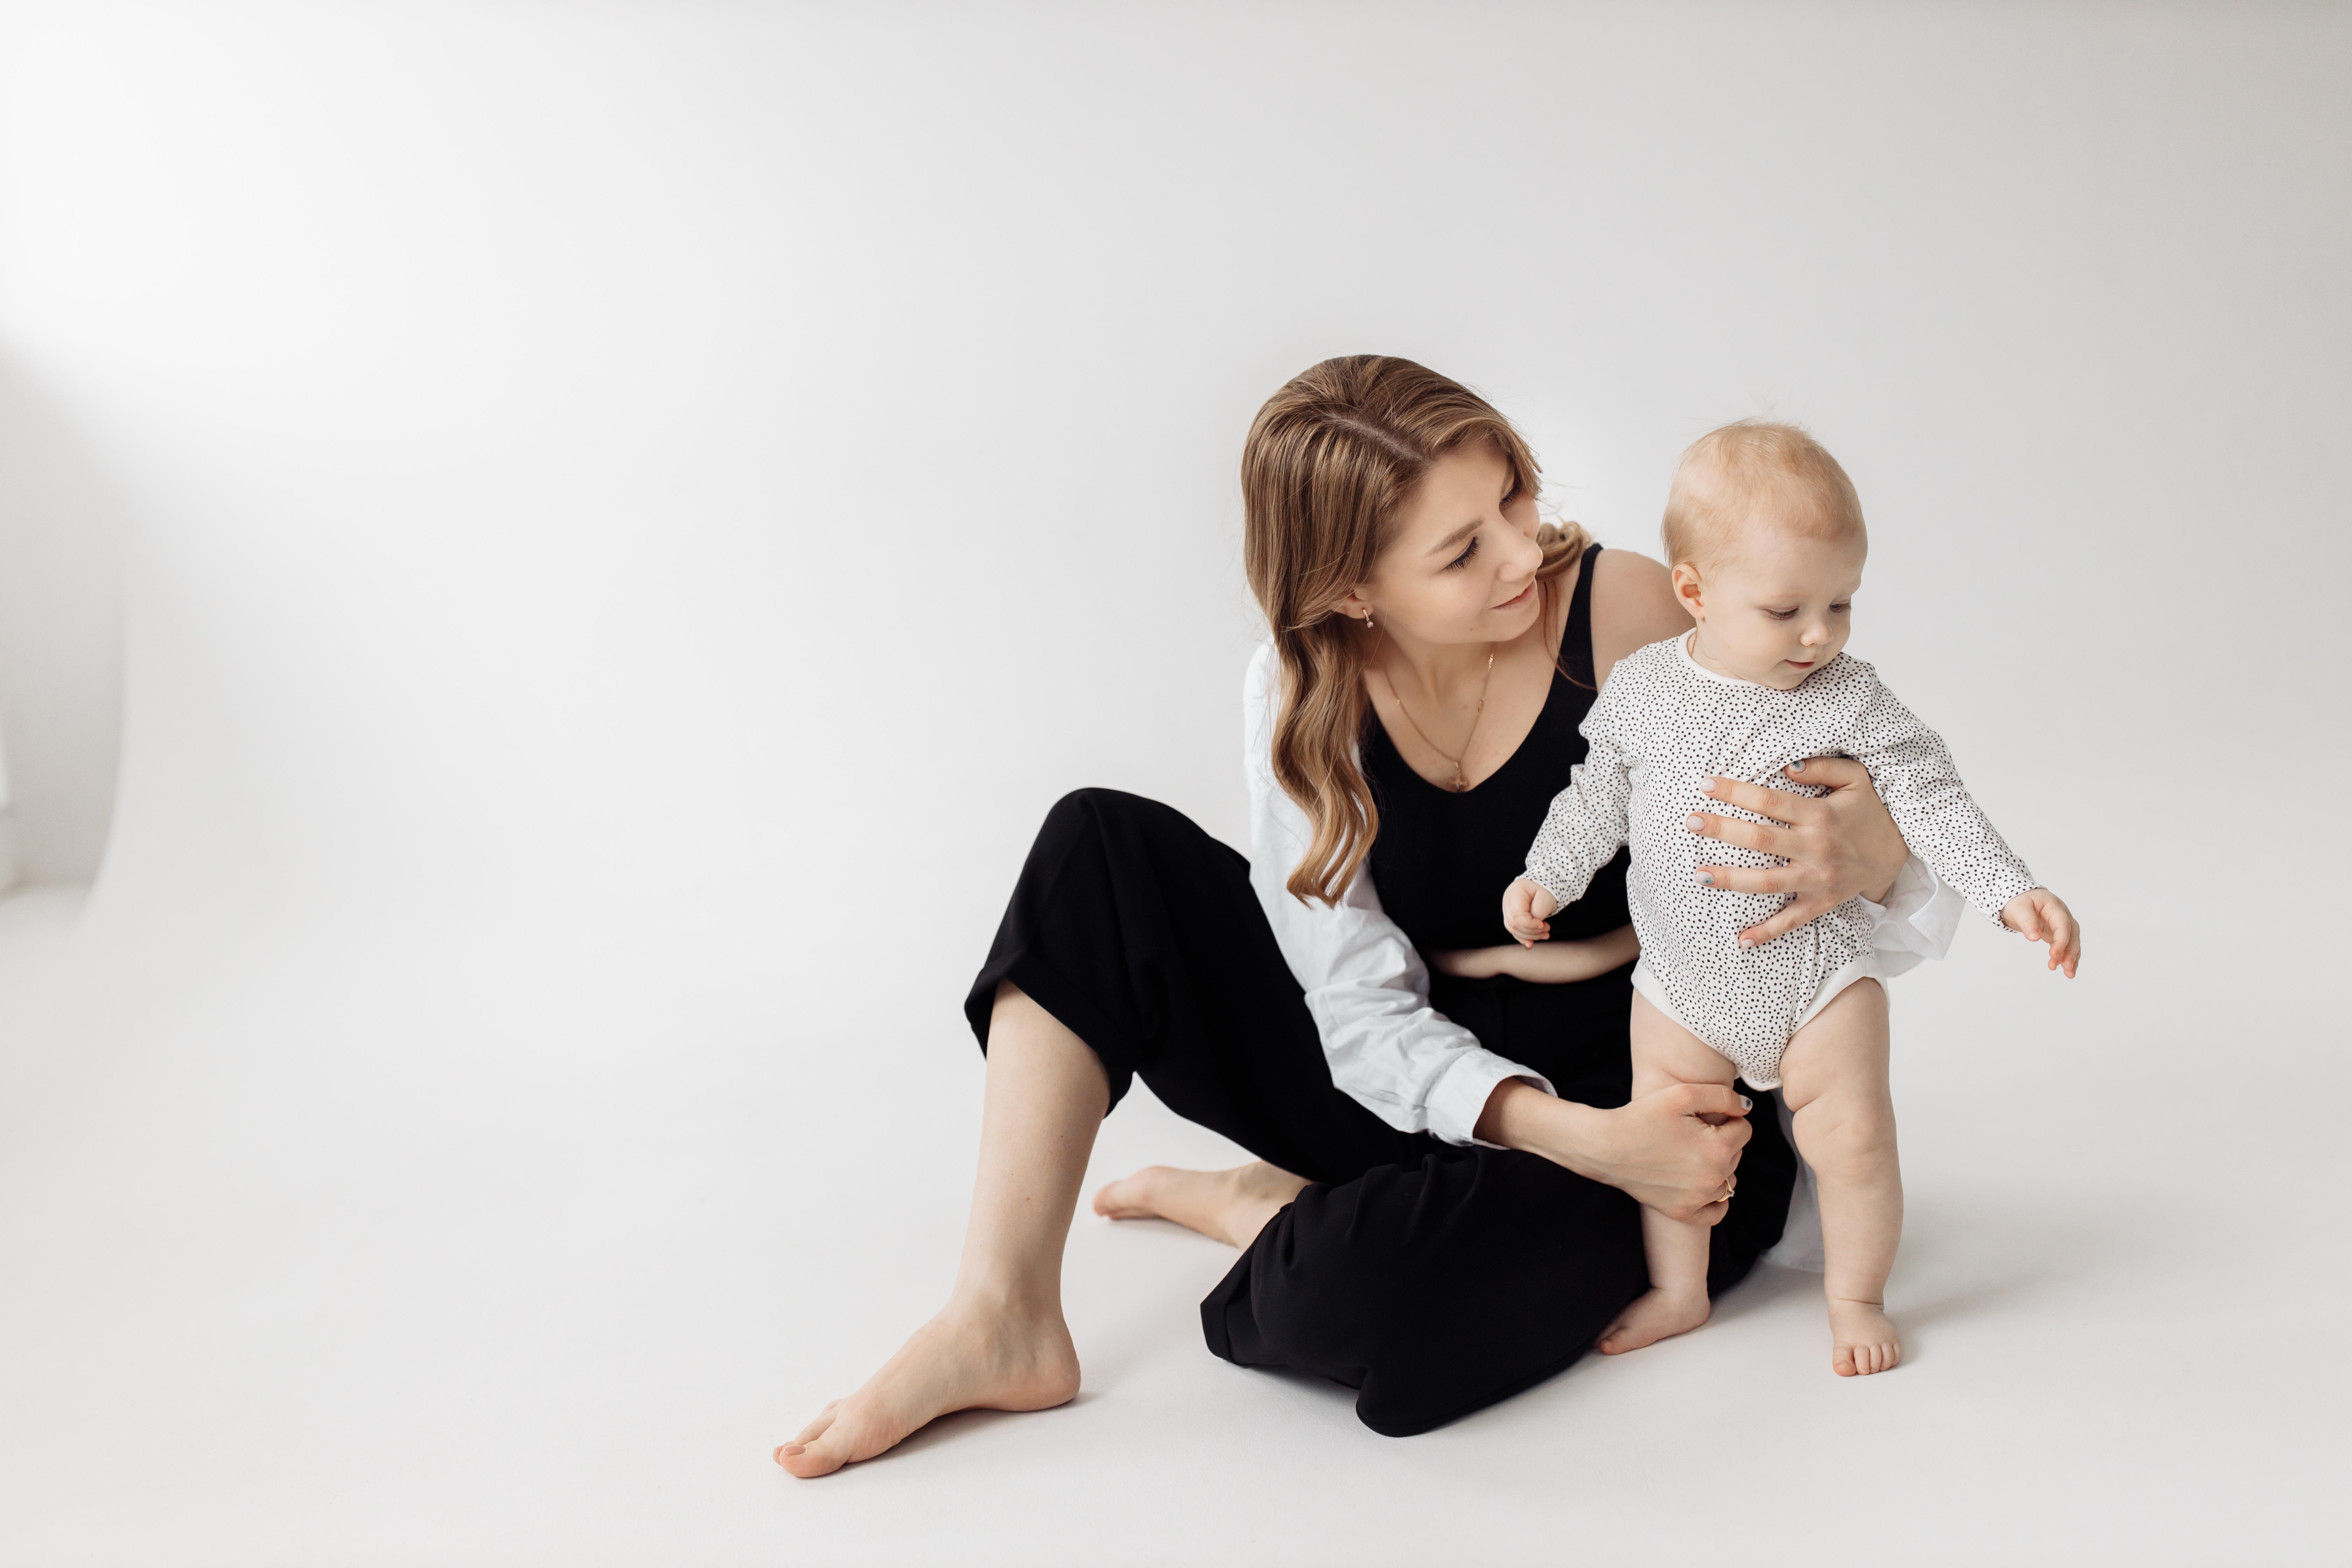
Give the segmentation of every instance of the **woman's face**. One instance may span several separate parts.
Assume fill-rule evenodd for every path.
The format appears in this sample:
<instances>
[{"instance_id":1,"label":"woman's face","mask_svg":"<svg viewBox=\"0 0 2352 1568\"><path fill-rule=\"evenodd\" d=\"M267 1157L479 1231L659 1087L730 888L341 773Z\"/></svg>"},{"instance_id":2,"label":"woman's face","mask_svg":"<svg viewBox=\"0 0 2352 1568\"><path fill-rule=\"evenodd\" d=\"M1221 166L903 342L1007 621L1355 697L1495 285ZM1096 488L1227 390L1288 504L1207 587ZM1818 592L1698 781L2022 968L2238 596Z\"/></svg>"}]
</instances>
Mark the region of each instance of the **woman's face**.
<instances>
[{"instance_id":1,"label":"woman's face","mask_svg":"<svg viewBox=\"0 0 2352 1568\"><path fill-rule=\"evenodd\" d=\"M1528 630L1540 612L1535 574L1541 561L1534 495L1516 483L1510 465L1496 446L1481 439L1438 458L1406 501L1393 537L1377 558L1371 581L1360 586L1340 607L1360 615L1368 606L1380 628L1432 645L1511 641Z\"/></svg>"}]
</instances>

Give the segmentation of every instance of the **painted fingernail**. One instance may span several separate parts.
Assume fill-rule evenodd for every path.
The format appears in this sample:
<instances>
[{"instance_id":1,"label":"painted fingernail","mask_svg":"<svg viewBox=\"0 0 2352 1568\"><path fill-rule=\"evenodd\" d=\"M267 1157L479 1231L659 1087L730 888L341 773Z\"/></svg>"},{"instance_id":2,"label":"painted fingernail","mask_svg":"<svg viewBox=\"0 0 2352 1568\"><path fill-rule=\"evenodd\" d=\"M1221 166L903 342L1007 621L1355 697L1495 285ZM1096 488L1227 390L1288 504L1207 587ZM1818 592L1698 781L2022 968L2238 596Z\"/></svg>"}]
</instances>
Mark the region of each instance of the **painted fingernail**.
<instances>
[{"instance_id":1,"label":"painted fingernail","mask_svg":"<svg viewBox=\"0 0 2352 1568\"><path fill-rule=\"evenodd\" d=\"M1752 1110L1752 1102L1748 1096L1741 1095L1738 1097L1743 1111Z\"/></svg>"},{"instance_id":2,"label":"painted fingernail","mask_svg":"<svg viewBox=\"0 0 2352 1568\"><path fill-rule=\"evenodd\" d=\"M1697 881L1704 885L1713 885L1715 879L1710 870L1702 868L1697 870L1696 875Z\"/></svg>"},{"instance_id":3,"label":"painted fingernail","mask_svg":"<svg viewBox=\"0 0 2352 1568\"><path fill-rule=\"evenodd\" d=\"M1701 816L1694 813L1686 816L1685 825L1686 828L1694 832L1699 831L1703 824L1703 819Z\"/></svg>"},{"instance_id":4,"label":"painted fingernail","mask_svg":"<svg viewBox=\"0 0 2352 1568\"><path fill-rule=\"evenodd\" d=\"M1756 945L1753 939L1743 937L1739 939L1738 945L1743 949L1751 948Z\"/></svg>"},{"instance_id":5,"label":"painted fingernail","mask_svg":"<svg viewBox=\"0 0 2352 1568\"><path fill-rule=\"evenodd\" d=\"M1717 794L1721 783L1720 779L1710 778L1702 783L1702 792L1710 795Z\"/></svg>"},{"instance_id":6,"label":"painted fingernail","mask_svg":"<svg viewBox=\"0 0 2352 1568\"><path fill-rule=\"evenodd\" d=\"M1805 763L1801 760L1790 763L1788 771L1792 773L1801 773L1805 769Z\"/></svg>"}]
</instances>

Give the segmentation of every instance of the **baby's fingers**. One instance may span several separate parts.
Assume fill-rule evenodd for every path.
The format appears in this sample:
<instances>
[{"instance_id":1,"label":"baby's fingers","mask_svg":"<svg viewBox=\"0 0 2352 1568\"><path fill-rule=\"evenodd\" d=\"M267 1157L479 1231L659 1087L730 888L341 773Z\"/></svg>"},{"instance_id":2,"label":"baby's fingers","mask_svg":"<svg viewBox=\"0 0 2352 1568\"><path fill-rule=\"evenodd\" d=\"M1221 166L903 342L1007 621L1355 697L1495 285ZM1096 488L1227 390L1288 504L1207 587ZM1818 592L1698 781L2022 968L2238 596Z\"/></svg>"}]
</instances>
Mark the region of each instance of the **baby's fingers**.
<instances>
[{"instance_id":1,"label":"baby's fingers","mask_svg":"<svg viewBox=\"0 0 2352 1568\"><path fill-rule=\"evenodd\" d=\"M2061 912L2053 917L2053 933L2051 944L2051 968L2062 968L2069 980L2075 976L2080 956L2080 928L2068 912Z\"/></svg>"}]
</instances>

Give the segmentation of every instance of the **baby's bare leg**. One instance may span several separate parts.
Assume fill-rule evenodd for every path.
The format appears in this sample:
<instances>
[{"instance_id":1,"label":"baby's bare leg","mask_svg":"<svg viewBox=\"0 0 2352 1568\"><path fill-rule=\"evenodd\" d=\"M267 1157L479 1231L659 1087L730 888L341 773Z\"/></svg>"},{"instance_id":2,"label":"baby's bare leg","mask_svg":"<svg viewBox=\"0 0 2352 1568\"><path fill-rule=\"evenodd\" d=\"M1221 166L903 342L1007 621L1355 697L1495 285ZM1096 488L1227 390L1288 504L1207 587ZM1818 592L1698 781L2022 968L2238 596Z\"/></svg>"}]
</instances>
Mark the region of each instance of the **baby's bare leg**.
<instances>
[{"instance_id":1,"label":"baby's bare leg","mask_svg":"<svg viewBox=\"0 0 2352 1568\"><path fill-rule=\"evenodd\" d=\"M1702 1326L1710 1312L1706 1283L1709 1252L1709 1226L1675 1220L1645 1205L1641 1214L1651 1289L1629 1306L1594 1343L1603 1354L1622 1353ZM1632 1005L1633 1092L1636 1097L1681 1083L1711 1083L1729 1086L1737 1077L1734 1065L1635 993Z\"/></svg>"},{"instance_id":2,"label":"baby's bare leg","mask_svg":"<svg viewBox=\"0 0 2352 1568\"><path fill-rule=\"evenodd\" d=\"M1901 1360L1901 1340L1884 1310L1885 1288L1899 1243L1904 1208L1895 1119L1888 1082L1889 1033L1885 994L1877 982L1865 979L1843 992L1791 1040L1782 1058L1783 1090L1792 1112L1797 1145L1818 1176L1830 1317L1833 1338L1832 1368L1839 1375L1864 1375L1892 1369Z\"/></svg>"}]
</instances>

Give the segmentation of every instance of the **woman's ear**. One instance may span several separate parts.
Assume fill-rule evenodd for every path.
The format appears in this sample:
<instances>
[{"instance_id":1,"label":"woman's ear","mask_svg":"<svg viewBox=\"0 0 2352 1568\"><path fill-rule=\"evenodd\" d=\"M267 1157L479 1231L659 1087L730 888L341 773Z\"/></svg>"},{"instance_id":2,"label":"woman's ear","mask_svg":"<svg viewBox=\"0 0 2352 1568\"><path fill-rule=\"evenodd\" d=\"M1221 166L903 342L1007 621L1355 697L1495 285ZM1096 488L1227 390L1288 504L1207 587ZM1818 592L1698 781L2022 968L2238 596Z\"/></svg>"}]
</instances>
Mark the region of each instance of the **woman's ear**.
<instances>
[{"instance_id":1,"label":"woman's ear","mask_svg":"<svg viewBox=\"0 0 2352 1568\"><path fill-rule=\"evenodd\" d=\"M1351 590L1334 604L1334 610L1340 615L1361 622L1373 612L1372 607L1359 590Z\"/></svg>"},{"instance_id":2,"label":"woman's ear","mask_svg":"<svg viewBox=\"0 0 2352 1568\"><path fill-rule=\"evenodd\" d=\"M1675 564L1672 571L1672 587L1678 604L1695 622L1703 622L1706 618L1703 584L1697 569L1692 563L1685 562Z\"/></svg>"}]
</instances>

